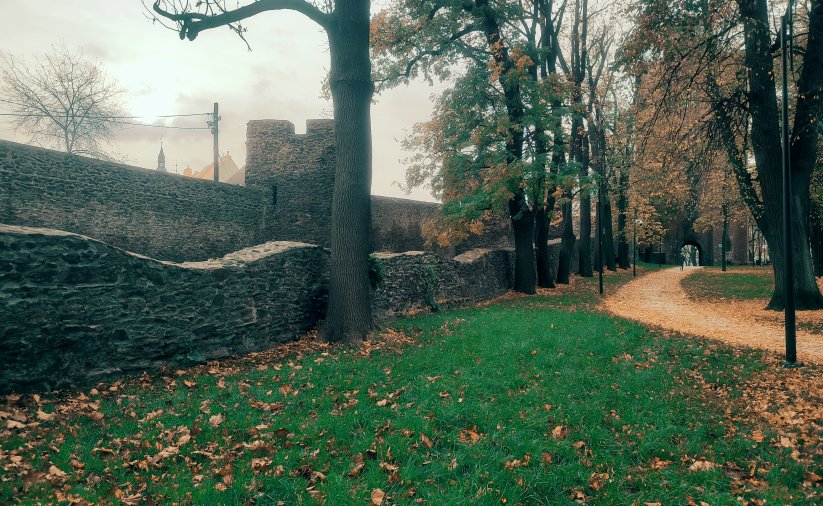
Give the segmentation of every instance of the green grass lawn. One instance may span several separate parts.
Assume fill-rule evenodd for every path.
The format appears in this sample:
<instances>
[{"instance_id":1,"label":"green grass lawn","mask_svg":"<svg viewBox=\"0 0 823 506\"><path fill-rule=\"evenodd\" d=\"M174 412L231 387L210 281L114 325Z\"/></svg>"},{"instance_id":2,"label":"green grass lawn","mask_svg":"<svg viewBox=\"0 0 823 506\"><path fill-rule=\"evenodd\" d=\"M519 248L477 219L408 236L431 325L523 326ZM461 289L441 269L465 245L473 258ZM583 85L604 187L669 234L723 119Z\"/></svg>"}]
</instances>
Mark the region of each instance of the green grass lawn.
<instances>
[{"instance_id":1,"label":"green grass lawn","mask_svg":"<svg viewBox=\"0 0 823 506\"><path fill-rule=\"evenodd\" d=\"M720 271L720 267L711 267L698 270L681 281L681 285L690 298L710 301L728 299L767 299L771 298L774 288L773 272L771 267L731 267L725 272Z\"/></svg>"},{"instance_id":2,"label":"green grass lawn","mask_svg":"<svg viewBox=\"0 0 823 506\"><path fill-rule=\"evenodd\" d=\"M114 387L101 386L92 393L43 396L40 407L28 396L16 402L30 418L0 437L0 503L52 503L59 498L124 503L267 504L377 504L501 504L688 504L742 504L738 499L813 505L815 489L808 489L808 473L821 474L820 463L794 459L769 428L741 415L738 399L741 386L765 367L758 352L744 352L697 340L665 336L590 310L596 300L596 276L556 296L516 298L482 307L427 314L394 322L388 336L409 336L413 340L355 349L320 347L266 361L227 361L154 378L132 378ZM606 276L607 290L632 277L630 273ZM61 414L47 421L59 406L86 414ZM39 408L42 420L31 426ZM0 409L11 415L16 406Z\"/></svg>"},{"instance_id":3,"label":"green grass lawn","mask_svg":"<svg viewBox=\"0 0 823 506\"><path fill-rule=\"evenodd\" d=\"M638 259L637 266L647 270L658 270L664 268L671 267L671 265L663 264L662 266L656 262L650 262L652 263L642 261Z\"/></svg>"}]
</instances>

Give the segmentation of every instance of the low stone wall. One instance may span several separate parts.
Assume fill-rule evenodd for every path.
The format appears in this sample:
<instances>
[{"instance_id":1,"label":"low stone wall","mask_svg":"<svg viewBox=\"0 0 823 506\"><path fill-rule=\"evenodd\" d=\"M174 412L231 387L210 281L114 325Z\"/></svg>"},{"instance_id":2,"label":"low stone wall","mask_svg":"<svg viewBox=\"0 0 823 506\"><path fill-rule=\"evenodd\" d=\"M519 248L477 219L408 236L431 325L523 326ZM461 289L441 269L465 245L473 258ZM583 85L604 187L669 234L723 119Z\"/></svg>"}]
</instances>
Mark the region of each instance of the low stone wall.
<instances>
[{"instance_id":1,"label":"low stone wall","mask_svg":"<svg viewBox=\"0 0 823 506\"><path fill-rule=\"evenodd\" d=\"M177 263L156 260L124 251L88 237L61 231L5 225L0 225L0 344L0 391L44 390L91 383L124 372L179 365L263 349L299 338L324 317L328 271L328 251L312 244L271 242L232 253L218 260ZM512 252L480 250L461 255L452 260L425 253L380 254L385 279L372 298L376 320L437 304L444 306L477 302L503 293L511 286Z\"/></svg>"},{"instance_id":2,"label":"low stone wall","mask_svg":"<svg viewBox=\"0 0 823 506\"><path fill-rule=\"evenodd\" d=\"M262 349L297 338L313 327L324 311L322 284L327 268L327 253L320 247L297 243L272 242L230 254L220 260L175 264L138 256L82 236L58 231L0 225L0 355L4 361L0 373L0 390L38 390L90 383L112 374L221 357Z\"/></svg>"},{"instance_id":3,"label":"low stone wall","mask_svg":"<svg viewBox=\"0 0 823 506\"><path fill-rule=\"evenodd\" d=\"M470 304L489 299L504 293L513 285L513 250L493 250L477 249L446 260L441 256L417 251L402 253L375 253L383 268L384 275L381 285L374 291L373 312L378 320L417 310L447 306Z\"/></svg>"},{"instance_id":4,"label":"low stone wall","mask_svg":"<svg viewBox=\"0 0 823 506\"><path fill-rule=\"evenodd\" d=\"M0 140L0 223L56 229L82 234L123 249L163 260L180 261L203 260L272 240L307 242L329 247L331 204L335 170L333 124L330 120L309 120L306 134L295 134L293 125L289 121L263 120L248 122L248 156L245 187L180 176ZM513 244L510 220L501 218L488 225L482 236L474 235L452 248L428 247L422 232L422 224L438 215L440 204L391 197L371 196L371 247L373 251L432 250L446 257L476 248L507 248Z\"/></svg>"}]
</instances>

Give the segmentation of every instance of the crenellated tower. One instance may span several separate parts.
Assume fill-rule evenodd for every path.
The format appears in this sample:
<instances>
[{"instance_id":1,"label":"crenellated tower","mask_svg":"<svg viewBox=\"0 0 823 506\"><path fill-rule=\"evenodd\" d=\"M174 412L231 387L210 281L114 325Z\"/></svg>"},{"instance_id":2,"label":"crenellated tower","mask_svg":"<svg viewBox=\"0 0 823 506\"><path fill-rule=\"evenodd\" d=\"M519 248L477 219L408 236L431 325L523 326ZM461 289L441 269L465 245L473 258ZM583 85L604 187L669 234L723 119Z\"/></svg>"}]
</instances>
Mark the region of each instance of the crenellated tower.
<instances>
[{"instance_id":1,"label":"crenellated tower","mask_svg":"<svg viewBox=\"0 0 823 506\"><path fill-rule=\"evenodd\" d=\"M330 238L330 219L335 170L334 120L326 119L307 120L306 134L295 134L294 124L285 120L254 120L247 123L247 150L245 186L268 193L272 207L274 237L279 239L313 243L328 247Z\"/></svg>"}]
</instances>

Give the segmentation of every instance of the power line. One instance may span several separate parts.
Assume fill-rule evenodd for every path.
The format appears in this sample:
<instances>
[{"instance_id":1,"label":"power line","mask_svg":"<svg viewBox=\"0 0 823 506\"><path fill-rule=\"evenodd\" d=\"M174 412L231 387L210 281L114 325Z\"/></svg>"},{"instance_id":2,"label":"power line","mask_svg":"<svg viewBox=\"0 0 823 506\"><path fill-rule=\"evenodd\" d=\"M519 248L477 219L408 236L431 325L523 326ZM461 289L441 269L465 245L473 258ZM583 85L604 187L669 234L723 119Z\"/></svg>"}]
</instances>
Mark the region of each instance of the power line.
<instances>
[{"instance_id":1,"label":"power line","mask_svg":"<svg viewBox=\"0 0 823 506\"><path fill-rule=\"evenodd\" d=\"M208 127L185 127L175 126L155 125L140 123L132 122L116 121L112 121L112 123L127 125L131 125L138 126L154 128L172 129L191 130L212 130Z\"/></svg>"},{"instance_id":2,"label":"power line","mask_svg":"<svg viewBox=\"0 0 823 506\"><path fill-rule=\"evenodd\" d=\"M138 117L108 117L104 119L111 119L111 122L117 124L138 126L154 128L172 129L191 130L211 130L211 127L186 127L178 126L156 125L142 123L122 121L116 121L121 118L126 119L140 118ZM17 117L49 117L48 115L42 114L31 114L9 113L0 113L0 116ZM176 116L156 116L159 117L177 117L185 115L180 115ZM186 115L185 116L200 116L198 115Z\"/></svg>"},{"instance_id":3,"label":"power line","mask_svg":"<svg viewBox=\"0 0 823 506\"><path fill-rule=\"evenodd\" d=\"M161 118L189 117L210 115L212 113L192 113L190 114L183 114L161 115L155 115L133 116L88 116L97 119L137 119L150 117Z\"/></svg>"},{"instance_id":4,"label":"power line","mask_svg":"<svg viewBox=\"0 0 823 506\"><path fill-rule=\"evenodd\" d=\"M213 114L210 112L204 112L202 113L176 114L162 115L125 116L90 115L85 117L97 119L138 119L150 117L161 118L189 117L202 116L207 116ZM0 102L4 102L21 107L28 107L24 104L0 98ZM45 114L29 114L15 113L21 116L34 116L45 117L49 115ZM0 114L4 116L14 115L14 113L10 113L8 114ZM62 113L54 113L58 116Z\"/></svg>"}]
</instances>

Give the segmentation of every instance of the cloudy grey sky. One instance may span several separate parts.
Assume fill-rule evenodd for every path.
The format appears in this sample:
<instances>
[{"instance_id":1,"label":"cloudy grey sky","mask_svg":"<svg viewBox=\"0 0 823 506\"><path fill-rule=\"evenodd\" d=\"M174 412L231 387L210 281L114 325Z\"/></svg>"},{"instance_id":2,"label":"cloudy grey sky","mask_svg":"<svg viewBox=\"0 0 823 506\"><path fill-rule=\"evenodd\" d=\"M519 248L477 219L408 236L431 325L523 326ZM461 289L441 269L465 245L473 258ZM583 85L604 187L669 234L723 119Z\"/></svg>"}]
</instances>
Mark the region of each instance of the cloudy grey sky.
<instances>
[{"instance_id":1,"label":"cloudy grey sky","mask_svg":"<svg viewBox=\"0 0 823 506\"><path fill-rule=\"evenodd\" d=\"M3 14L0 18L0 49L27 60L48 51L52 45L64 43L71 48L83 48L88 58L99 60L126 90L125 105L130 114L145 116L144 123L163 123L152 116L209 112L216 100L221 105L220 152L229 151L239 167L245 163L245 124L252 119L286 119L295 124L298 133L305 130L305 119L330 117L331 103L321 98L321 83L330 64L326 38L319 27L296 12L267 12L245 21L252 50L225 27L204 32L194 42L180 41L176 34L148 21L139 0L1 0ZM432 200L427 191L420 189L408 196L392 183L404 180L403 153L399 143L416 122L427 120L431 112L430 96L435 90L423 82L382 93L372 111L374 170L372 194ZM115 151L130 164L154 169L162 137L168 169L182 171L188 163L195 170L211 162L212 142L210 132L140 127L128 127L119 132L114 142ZM7 118L0 117L0 138L27 143L26 135L14 133ZM205 117L168 119L166 126L205 126Z\"/></svg>"}]
</instances>

